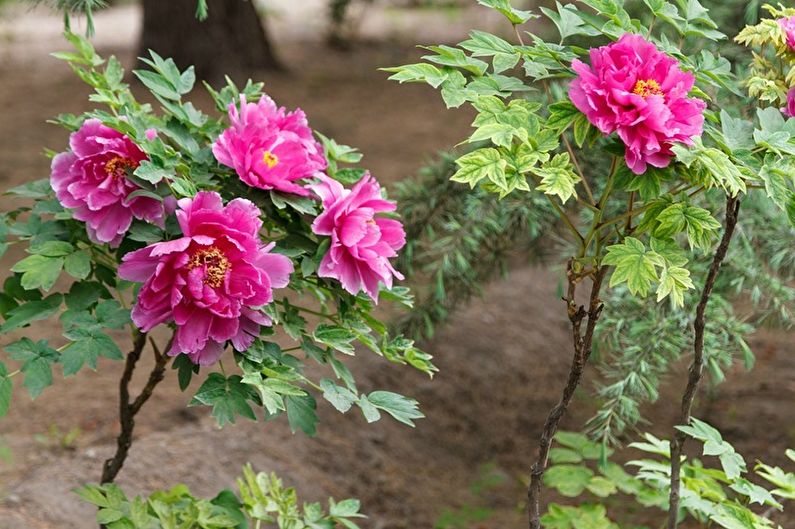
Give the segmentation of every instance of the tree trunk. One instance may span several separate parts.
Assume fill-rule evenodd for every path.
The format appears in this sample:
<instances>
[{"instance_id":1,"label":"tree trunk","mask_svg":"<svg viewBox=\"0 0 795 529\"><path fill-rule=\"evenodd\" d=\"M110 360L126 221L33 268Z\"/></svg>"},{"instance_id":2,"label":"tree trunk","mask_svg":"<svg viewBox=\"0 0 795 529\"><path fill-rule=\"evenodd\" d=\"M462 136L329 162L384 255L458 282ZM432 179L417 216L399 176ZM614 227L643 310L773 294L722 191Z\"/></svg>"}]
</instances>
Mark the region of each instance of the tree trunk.
<instances>
[{"instance_id":1,"label":"tree trunk","mask_svg":"<svg viewBox=\"0 0 795 529\"><path fill-rule=\"evenodd\" d=\"M275 56L261 20L251 0L208 0L209 17L202 22L195 17L197 0L142 0L144 12L140 56L146 57L150 49L164 57L171 57L182 70L193 64L198 78L214 82L220 80L226 73L236 80L251 77L255 71L281 68Z\"/></svg>"}]
</instances>

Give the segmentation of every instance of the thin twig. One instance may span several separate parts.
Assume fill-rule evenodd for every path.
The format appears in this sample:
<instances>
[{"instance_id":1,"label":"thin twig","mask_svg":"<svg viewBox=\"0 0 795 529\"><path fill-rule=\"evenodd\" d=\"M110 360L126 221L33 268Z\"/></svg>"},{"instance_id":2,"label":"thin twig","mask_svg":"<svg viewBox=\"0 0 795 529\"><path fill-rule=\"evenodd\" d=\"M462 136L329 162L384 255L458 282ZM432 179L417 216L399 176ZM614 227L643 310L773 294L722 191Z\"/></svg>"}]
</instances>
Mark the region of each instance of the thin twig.
<instances>
[{"instance_id":1,"label":"thin twig","mask_svg":"<svg viewBox=\"0 0 795 529\"><path fill-rule=\"evenodd\" d=\"M724 233L715 253L705 281L700 300L697 306L694 324L694 358L690 367L687 385L682 400L679 424L686 425L690 423L693 402L703 373L704 365L704 350L705 312L708 303L721 266L726 256L738 219L741 200L739 196L734 197L727 195ZM671 486L669 500L669 507L667 529L676 529L678 522L680 490L681 457L686 439L686 434L677 430L671 445Z\"/></svg>"},{"instance_id":2,"label":"thin twig","mask_svg":"<svg viewBox=\"0 0 795 529\"><path fill-rule=\"evenodd\" d=\"M518 40L521 46L524 46L524 42L520 32L517 24L513 24L513 28L517 37Z\"/></svg>"},{"instance_id":3,"label":"thin twig","mask_svg":"<svg viewBox=\"0 0 795 529\"><path fill-rule=\"evenodd\" d=\"M574 273L571 262L569 262L567 273L568 283L568 290L566 299L568 315L571 323L574 353L567 382L560 400L551 410L545 422L539 444L538 458L532 467L528 492L528 505L530 516L529 525L530 529L540 529L540 500L542 479L548 464L549 451L560 421L565 413L577 387L581 380L585 366L591 354L593 334L603 306L599 297L602 283L608 267L602 266L592 273L592 281L588 310L583 306L578 306L575 299L576 287L582 276ZM583 333L582 324L587 316L587 323Z\"/></svg>"},{"instance_id":4,"label":"thin twig","mask_svg":"<svg viewBox=\"0 0 795 529\"><path fill-rule=\"evenodd\" d=\"M101 483L112 483L124 464L132 442L132 438L136 415L151 396L155 387L164 377L166 365L170 358L167 354L163 353L153 344L153 348L155 359L155 365L150 373L146 384L139 395L131 401L129 386L137 363L146 344L147 337L146 333L137 333L133 344L133 348L127 357L123 374L119 386L119 419L121 430L117 438L117 447L114 456L106 460L103 465ZM165 350L169 350L171 341Z\"/></svg>"},{"instance_id":5,"label":"thin twig","mask_svg":"<svg viewBox=\"0 0 795 529\"><path fill-rule=\"evenodd\" d=\"M629 235L633 232L632 221L632 217L631 215L627 217L625 227L625 233ZM633 190L629 195L627 209L627 211L632 211L634 207L635 197L635 193Z\"/></svg>"}]
</instances>

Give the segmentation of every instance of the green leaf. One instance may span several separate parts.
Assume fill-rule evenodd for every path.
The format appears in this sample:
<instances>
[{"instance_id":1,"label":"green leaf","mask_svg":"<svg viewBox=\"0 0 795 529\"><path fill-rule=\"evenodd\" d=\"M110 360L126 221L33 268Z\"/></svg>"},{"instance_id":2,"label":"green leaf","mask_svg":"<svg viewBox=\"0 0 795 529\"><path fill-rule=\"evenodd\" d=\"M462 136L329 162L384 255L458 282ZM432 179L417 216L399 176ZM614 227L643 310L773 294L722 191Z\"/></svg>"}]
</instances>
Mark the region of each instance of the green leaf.
<instances>
[{"instance_id":1,"label":"green leaf","mask_svg":"<svg viewBox=\"0 0 795 529\"><path fill-rule=\"evenodd\" d=\"M319 420L316 413L316 401L309 395L303 396L291 396L285 397L285 402L288 420L291 430L294 433L300 429L307 435L311 437L316 436L316 427Z\"/></svg>"},{"instance_id":2,"label":"green leaf","mask_svg":"<svg viewBox=\"0 0 795 529\"><path fill-rule=\"evenodd\" d=\"M87 278L91 271L91 257L89 249L82 249L67 256L64 262L64 268L68 274L77 279L81 280Z\"/></svg>"},{"instance_id":3,"label":"green leaf","mask_svg":"<svg viewBox=\"0 0 795 529\"><path fill-rule=\"evenodd\" d=\"M657 280L657 274L655 266L662 266L662 259L654 252L647 251L641 240L631 237L626 237L623 243L607 247L607 252L603 260L604 264L616 266L610 281L610 287L626 282L630 291L633 295L638 294L642 297L646 296L651 287L651 283Z\"/></svg>"},{"instance_id":4,"label":"green leaf","mask_svg":"<svg viewBox=\"0 0 795 529\"><path fill-rule=\"evenodd\" d=\"M323 397L335 407L339 411L343 413L347 412L358 399L358 396L347 388L342 387L337 385L332 381L328 379L321 379L320 385L323 390Z\"/></svg>"},{"instance_id":5,"label":"green leaf","mask_svg":"<svg viewBox=\"0 0 795 529\"><path fill-rule=\"evenodd\" d=\"M365 395L361 395L358 404L367 422L370 423L375 422L379 420L381 415L377 407L372 404Z\"/></svg>"},{"instance_id":6,"label":"green leaf","mask_svg":"<svg viewBox=\"0 0 795 529\"><path fill-rule=\"evenodd\" d=\"M467 141L471 143L479 142L487 139L497 146L507 147L511 145L516 129L510 125L499 123L491 123L480 127L473 133Z\"/></svg>"},{"instance_id":7,"label":"green leaf","mask_svg":"<svg viewBox=\"0 0 795 529\"><path fill-rule=\"evenodd\" d=\"M543 479L545 485L555 489L564 496L571 497L575 497L581 494L589 484L594 476L593 471L584 466L564 464L566 465L555 465L545 471Z\"/></svg>"},{"instance_id":8,"label":"green leaf","mask_svg":"<svg viewBox=\"0 0 795 529\"><path fill-rule=\"evenodd\" d=\"M19 186L13 187L7 190L5 194L14 195L20 197L40 200L41 199L45 199L51 196L53 192L49 178L29 182Z\"/></svg>"},{"instance_id":9,"label":"green leaf","mask_svg":"<svg viewBox=\"0 0 795 529\"><path fill-rule=\"evenodd\" d=\"M496 149L492 148L482 148L466 154L456 160L459 169L451 178L452 181L469 184L473 189L479 182L485 178L499 186L505 187L505 171L507 163Z\"/></svg>"},{"instance_id":10,"label":"green leaf","mask_svg":"<svg viewBox=\"0 0 795 529\"><path fill-rule=\"evenodd\" d=\"M397 81L401 84L405 82L424 82L430 85L434 88L439 88L442 84L449 76L448 72L444 71L433 65L425 63L412 64L389 68L385 68L382 70L395 73L388 79Z\"/></svg>"},{"instance_id":11,"label":"green leaf","mask_svg":"<svg viewBox=\"0 0 795 529\"><path fill-rule=\"evenodd\" d=\"M196 405L201 404L213 407L212 414L216 419L219 425L222 426L227 423L234 423L238 415L245 417L252 420L256 420L256 416L247 401L252 395L248 385L242 383L242 378L236 374L227 378L220 373L210 373L205 381L199 388L190 405Z\"/></svg>"},{"instance_id":12,"label":"green leaf","mask_svg":"<svg viewBox=\"0 0 795 529\"><path fill-rule=\"evenodd\" d=\"M600 35L600 31L590 25L586 25L582 18L578 14L578 8L571 4L563 6L556 0L556 11L543 7L539 9L553 22L558 29L561 42L570 36L578 35L595 36Z\"/></svg>"},{"instance_id":13,"label":"green leaf","mask_svg":"<svg viewBox=\"0 0 795 529\"><path fill-rule=\"evenodd\" d=\"M160 74L149 70L134 70L133 73L152 93L167 100L179 101L182 97L176 90L174 86Z\"/></svg>"},{"instance_id":14,"label":"green leaf","mask_svg":"<svg viewBox=\"0 0 795 529\"><path fill-rule=\"evenodd\" d=\"M174 175L174 171L157 165L152 160L143 160L140 164L134 171L134 175L145 181L153 184L157 184L165 179L169 179Z\"/></svg>"},{"instance_id":15,"label":"green leaf","mask_svg":"<svg viewBox=\"0 0 795 529\"><path fill-rule=\"evenodd\" d=\"M578 116L583 115L570 101L566 100L554 103L549 107L550 115L546 122L546 126L561 133L567 129L575 120Z\"/></svg>"},{"instance_id":16,"label":"green leaf","mask_svg":"<svg viewBox=\"0 0 795 529\"><path fill-rule=\"evenodd\" d=\"M43 255L34 254L16 263L10 271L22 273L21 284L24 289L31 290L40 288L47 292L53 286L60 274L64 264L64 258L60 257L47 257Z\"/></svg>"},{"instance_id":17,"label":"green leaf","mask_svg":"<svg viewBox=\"0 0 795 529\"><path fill-rule=\"evenodd\" d=\"M32 243L30 247L30 253L40 255L47 257L64 257L70 254L74 251L74 247L69 242L50 240Z\"/></svg>"},{"instance_id":18,"label":"green leaf","mask_svg":"<svg viewBox=\"0 0 795 529\"><path fill-rule=\"evenodd\" d=\"M98 524L106 525L117 521L121 519L124 513L114 509L106 508L99 510L96 516L96 520Z\"/></svg>"},{"instance_id":19,"label":"green leaf","mask_svg":"<svg viewBox=\"0 0 795 529\"><path fill-rule=\"evenodd\" d=\"M726 143L727 147L732 150L752 150L755 146L755 142L753 136L754 126L752 122L739 118L733 118L727 111L722 109L720 114L722 130Z\"/></svg>"},{"instance_id":20,"label":"green leaf","mask_svg":"<svg viewBox=\"0 0 795 529\"><path fill-rule=\"evenodd\" d=\"M71 287L68 294L64 297L67 308L73 311L82 311L89 308L99 299L101 292L101 285L96 282L76 282Z\"/></svg>"},{"instance_id":21,"label":"green leaf","mask_svg":"<svg viewBox=\"0 0 795 529\"><path fill-rule=\"evenodd\" d=\"M95 310L95 314L97 322L100 326L116 329L121 328L131 322L130 315L130 310L122 307L117 300L104 300L98 304Z\"/></svg>"},{"instance_id":22,"label":"green leaf","mask_svg":"<svg viewBox=\"0 0 795 529\"><path fill-rule=\"evenodd\" d=\"M163 230L154 225L142 222L133 222L133 223L128 233L128 238L135 241L149 243L162 241L164 238Z\"/></svg>"},{"instance_id":23,"label":"green leaf","mask_svg":"<svg viewBox=\"0 0 795 529\"><path fill-rule=\"evenodd\" d=\"M194 373L198 372L198 366L194 364L187 355L181 354L176 356L172 364L172 369L177 369L178 383L181 391L184 391L189 386Z\"/></svg>"},{"instance_id":24,"label":"green leaf","mask_svg":"<svg viewBox=\"0 0 795 529\"><path fill-rule=\"evenodd\" d=\"M350 355L354 354L355 350L352 342L356 339L356 335L349 330L336 325L319 324L313 333L313 337L315 341L322 343L336 350Z\"/></svg>"},{"instance_id":25,"label":"green leaf","mask_svg":"<svg viewBox=\"0 0 795 529\"><path fill-rule=\"evenodd\" d=\"M98 507L109 507L109 502L99 485L85 485L75 489L73 491L85 501Z\"/></svg>"},{"instance_id":26,"label":"green leaf","mask_svg":"<svg viewBox=\"0 0 795 529\"><path fill-rule=\"evenodd\" d=\"M61 294L52 294L45 299L28 302L13 309L8 312L8 317L4 324L0 327L0 333L5 333L29 323L47 318L58 311L63 298Z\"/></svg>"},{"instance_id":27,"label":"green leaf","mask_svg":"<svg viewBox=\"0 0 795 529\"><path fill-rule=\"evenodd\" d=\"M689 289L695 288L690 276L690 272L684 268L678 267L670 267L666 266L661 271L657 293L657 301L659 302L670 295L675 306L684 306L684 293Z\"/></svg>"},{"instance_id":28,"label":"green leaf","mask_svg":"<svg viewBox=\"0 0 795 529\"><path fill-rule=\"evenodd\" d=\"M479 4L494 9L503 15L514 25L522 24L533 18L538 18L538 15L534 15L531 11L520 10L515 8L511 5L510 0L477 0Z\"/></svg>"},{"instance_id":29,"label":"green leaf","mask_svg":"<svg viewBox=\"0 0 795 529\"><path fill-rule=\"evenodd\" d=\"M764 183L767 196L782 210L786 212L788 203L792 200L793 194L792 188L793 184L793 176L795 173L795 158L791 157L767 156L759 174Z\"/></svg>"},{"instance_id":30,"label":"green leaf","mask_svg":"<svg viewBox=\"0 0 795 529\"><path fill-rule=\"evenodd\" d=\"M13 387L13 382L9 376L8 378L8 371L5 365L0 361L0 418L7 415L11 402Z\"/></svg>"},{"instance_id":31,"label":"green leaf","mask_svg":"<svg viewBox=\"0 0 795 529\"><path fill-rule=\"evenodd\" d=\"M576 184L582 179L574 172L568 153L562 153L556 155L549 161L536 168L532 168L531 172L541 177L541 183L536 187L540 190L549 195L557 195L564 204L571 196L576 196Z\"/></svg>"},{"instance_id":32,"label":"green leaf","mask_svg":"<svg viewBox=\"0 0 795 529\"><path fill-rule=\"evenodd\" d=\"M706 209L682 203L674 203L666 208L657 215L656 219L659 224L654 231L654 237L669 238L681 232L686 230L691 248L709 249L712 240L722 225Z\"/></svg>"},{"instance_id":33,"label":"green leaf","mask_svg":"<svg viewBox=\"0 0 795 529\"><path fill-rule=\"evenodd\" d=\"M428 55L421 57L426 60L444 66L460 68L478 76L482 75L488 67L488 64L483 61L468 56L460 49L444 45L439 46L429 46L424 48L436 52L437 55Z\"/></svg>"},{"instance_id":34,"label":"green leaf","mask_svg":"<svg viewBox=\"0 0 795 529\"><path fill-rule=\"evenodd\" d=\"M644 0L644 2L649 8L653 15L664 20L678 29L681 27L680 22L684 22L684 20L679 14L679 12L676 6L665 0Z\"/></svg>"},{"instance_id":35,"label":"green leaf","mask_svg":"<svg viewBox=\"0 0 795 529\"><path fill-rule=\"evenodd\" d=\"M570 463L579 463L583 461L583 456L576 451L566 448L555 447L550 450L550 460L553 464Z\"/></svg>"},{"instance_id":36,"label":"green leaf","mask_svg":"<svg viewBox=\"0 0 795 529\"><path fill-rule=\"evenodd\" d=\"M580 114L575 118L573 130L575 142L578 147L582 148L592 130L595 130L590 123L584 114Z\"/></svg>"},{"instance_id":37,"label":"green leaf","mask_svg":"<svg viewBox=\"0 0 795 529\"><path fill-rule=\"evenodd\" d=\"M475 30L469 33L471 38L458 44L463 48L471 52L474 57L492 57L493 69L494 73L499 73L512 68L519 62L520 55L516 50L514 46L505 40L489 33Z\"/></svg>"},{"instance_id":38,"label":"green leaf","mask_svg":"<svg viewBox=\"0 0 795 529\"><path fill-rule=\"evenodd\" d=\"M355 499L347 499L337 503L332 500L330 502L329 515L333 517L341 517L345 518L356 517L364 517L359 511L361 506L359 500Z\"/></svg>"},{"instance_id":39,"label":"green leaf","mask_svg":"<svg viewBox=\"0 0 795 529\"><path fill-rule=\"evenodd\" d=\"M388 413L396 420L409 426L414 426L412 419L424 418L424 415L418 409L418 401L408 398L398 394L386 391L374 391L367 396L367 400L375 407Z\"/></svg>"},{"instance_id":40,"label":"green leaf","mask_svg":"<svg viewBox=\"0 0 795 529\"><path fill-rule=\"evenodd\" d=\"M96 370L97 360L99 356L121 361L124 356L114 340L97 328L81 328L72 329L64 333L64 337L74 341L62 351L61 358L64 376L74 375L86 364Z\"/></svg>"},{"instance_id":41,"label":"green leaf","mask_svg":"<svg viewBox=\"0 0 795 529\"><path fill-rule=\"evenodd\" d=\"M45 339L34 342L28 338L23 338L6 346L5 350L9 352L12 359L22 362L21 371L25 378L23 383L33 399L39 396L45 388L52 385L52 378L51 365L59 360L59 353L50 347Z\"/></svg>"},{"instance_id":42,"label":"green leaf","mask_svg":"<svg viewBox=\"0 0 795 529\"><path fill-rule=\"evenodd\" d=\"M616 493L618 489L614 483L608 479L600 476L593 476L586 487L588 491L601 498L608 497Z\"/></svg>"},{"instance_id":43,"label":"green leaf","mask_svg":"<svg viewBox=\"0 0 795 529\"><path fill-rule=\"evenodd\" d=\"M717 149L704 147L698 139L694 146L689 148L681 144L674 144L671 149L676 155L677 159L687 167L696 166L704 169L711 176L710 185L717 185L723 188L733 196L746 191L746 184L742 174L739 169L725 153Z\"/></svg>"}]
</instances>

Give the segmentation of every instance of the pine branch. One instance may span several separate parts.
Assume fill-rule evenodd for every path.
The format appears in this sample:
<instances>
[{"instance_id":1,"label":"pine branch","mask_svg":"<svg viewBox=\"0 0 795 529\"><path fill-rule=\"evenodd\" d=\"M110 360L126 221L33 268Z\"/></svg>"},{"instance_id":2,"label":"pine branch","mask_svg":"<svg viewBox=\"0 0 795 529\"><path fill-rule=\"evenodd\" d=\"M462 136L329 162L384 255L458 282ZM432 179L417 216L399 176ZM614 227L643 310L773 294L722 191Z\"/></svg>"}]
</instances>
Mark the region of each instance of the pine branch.
<instances>
[{"instance_id":1,"label":"pine branch","mask_svg":"<svg viewBox=\"0 0 795 529\"><path fill-rule=\"evenodd\" d=\"M400 207L403 214L408 243L397 266L418 283L431 286L419 290L414 310L394 324L398 331L415 338L430 338L436 326L444 323L456 308L481 292L481 287L505 270L507 258L513 253L528 252L533 259L541 256L540 235L551 230L554 218L546 202L535 195L524 194L499 200L496 196L478 189L471 190L448 180L455 170L454 158L443 154L439 162L424 169L420 180L405 182L398 186Z\"/></svg>"}]
</instances>

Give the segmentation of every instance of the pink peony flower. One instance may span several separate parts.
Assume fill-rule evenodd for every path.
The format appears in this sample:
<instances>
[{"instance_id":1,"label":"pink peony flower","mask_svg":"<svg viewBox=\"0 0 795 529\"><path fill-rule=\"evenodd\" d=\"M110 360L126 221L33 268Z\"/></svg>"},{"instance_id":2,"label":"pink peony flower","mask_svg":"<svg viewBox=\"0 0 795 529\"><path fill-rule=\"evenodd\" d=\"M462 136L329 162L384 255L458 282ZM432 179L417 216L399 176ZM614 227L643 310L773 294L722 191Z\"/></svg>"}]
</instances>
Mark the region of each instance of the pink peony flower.
<instances>
[{"instance_id":1,"label":"pink peony flower","mask_svg":"<svg viewBox=\"0 0 795 529\"><path fill-rule=\"evenodd\" d=\"M340 183L324 175L320 176L320 183L309 186L321 199L324 210L315 220L312 226L313 233L331 236L331 246L319 265L318 276L338 279L346 290L354 294L363 289L373 300L378 301L379 280L391 289L393 277L403 279L402 275L394 269L389 261L405 243L405 234L401 223L397 220L375 217L376 213L396 210L396 204L381 197L379 183L368 173L350 190L344 189Z\"/></svg>"},{"instance_id":2,"label":"pink peony flower","mask_svg":"<svg viewBox=\"0 0 795 529\"><path fill-rule=\"evenodd\" d=\"M795 118L795 86L788 91L787 98L787 105L782 110L786 117L791 118Z\"/></svg>"},{"instance_id":3,"label":"pink peony flower","mask_svg":"<svg viewBox=\"0 0 795 529\"><path fill-rule=\"evenodd\" d=\"M177 328L170 355L187 354L195 364L211 365L220 357L228 339L238 352L247 349L259 333L261 325L271 325L271 319L257 309L273 301L272 289L286 287L293 269L292 263L287 257L269 252L275 244L263 245L258 233L262 225L259 208L246 199L235 199L224 206L219 194L212 192L199 192L194 198L180 200L177 218L184 236L175 240L157 243L125 255L118 272L121 278L144 283L132 312L133 322L145 333L163 322L174 322Z\"/></svg>"},{"instance_id":4,"label":"pink peony flower","mask_svg":"<svg viewBox=\"0 0 795 529\"><path fill-rule=\"evenodd\" d=\"M793 51L795 51L795 15L792 16L778 19L778 23L785 35L785 41L789 48Z\"/></svg>"},{"instance_id":5,"label":"pink peony flower","mask_svg":"<svg viewBox=\"0 0 795 529\"><path fill-rule=\"evenodd\" d=\"M128 172L135 169L146 156L127 136L102 124L98 119L87 119L80 129L70 135L70 150L57 155L52 159L51 184L60 203L66 208L72 209L76 219L86 222L88 234L92 241L118 247L134 218L143 220L163 226L165 213L163 202L144 196L129 197L132 193L141 188L126 177Z\"/></svg>"},{"instance_id":6,"label":"pink peony flower","mask_svg":"<svg viewBox=\"0 0 795 529\"><path fill-rule=\"evenodd\" d=\"M686 97L695 82L695 75L681 71L676 60L666 55L640 35L624 34L618 41L606 46L590 50L591 67L576 59L572 65L578 76L571 84L569 94L571 101L604 134L617 133L625 145L625 156L628 167L636 174L644 173L648 164L658 167L667 167L673 156L671 149L673 143L693 144L692 139L702 133L706 103L700 99Z\"/></svg>"},{"instance_id":7,"label":"pink peony flower","mask_svg":"<svg viewBox=\"0 0 795 529\"><path fill-rule=\"evenodd\" d=\"M247 103L241 94L240 111L233 104L228 107L231 127L225 130L213 145L213 152L219 163L233 168L244 182L253 187L267 190L272 189L305 196L310 192L303 186L294 182L319 175L326 168L327 164L322 147L314 138L304 113L300 109L287 113L283 107L279 108L271 98L263 95L258 103Z\"/></svg>"}]
</instances>

